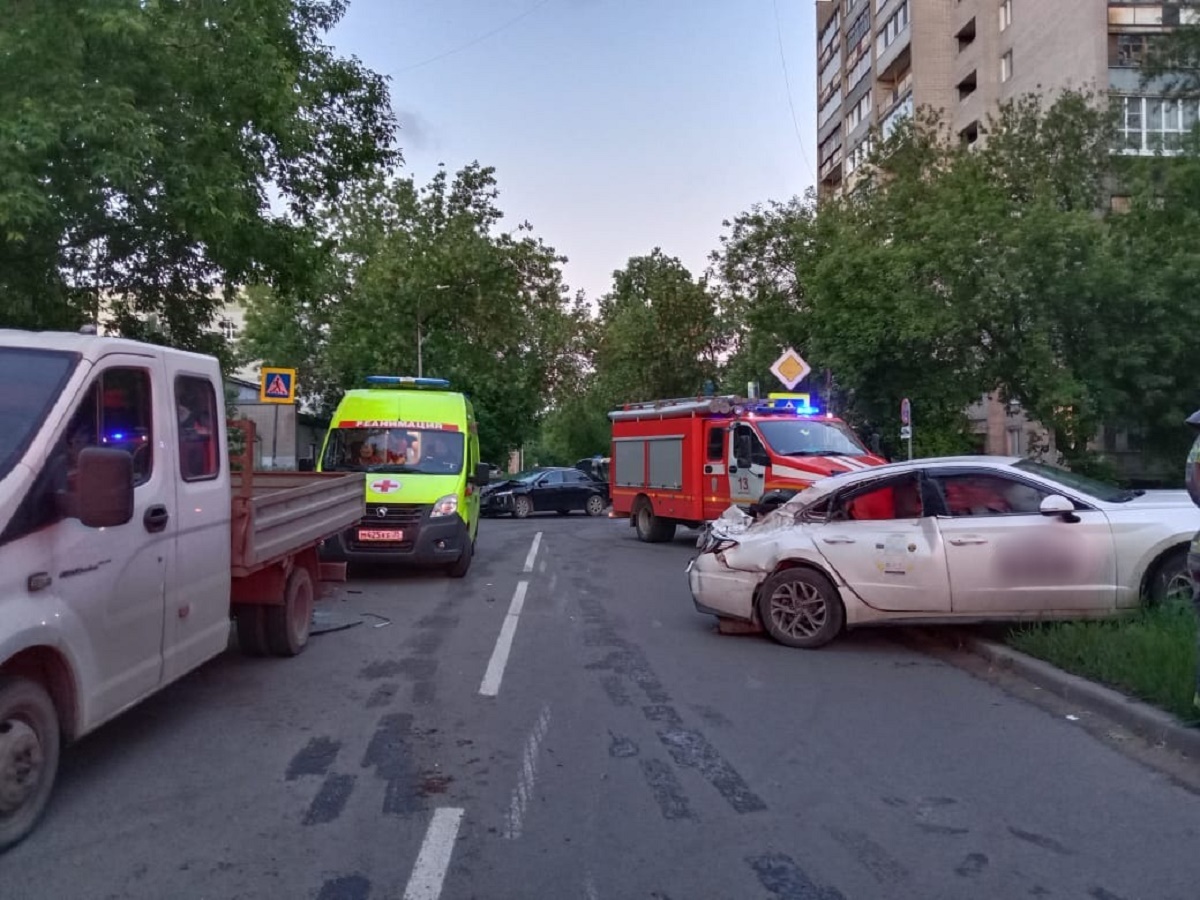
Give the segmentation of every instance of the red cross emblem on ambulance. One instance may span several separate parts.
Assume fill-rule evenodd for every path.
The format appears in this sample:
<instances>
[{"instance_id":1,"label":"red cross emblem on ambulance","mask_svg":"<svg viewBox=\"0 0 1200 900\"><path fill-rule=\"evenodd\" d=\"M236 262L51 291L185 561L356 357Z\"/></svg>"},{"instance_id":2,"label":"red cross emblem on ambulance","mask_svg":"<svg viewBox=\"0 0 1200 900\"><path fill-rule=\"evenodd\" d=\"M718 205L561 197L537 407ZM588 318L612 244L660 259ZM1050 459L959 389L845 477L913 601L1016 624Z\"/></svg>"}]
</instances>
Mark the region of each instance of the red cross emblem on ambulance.
<instances>
[{"instance_id":1,"label":"red cross emblem on ambulance","mask_svg":"<svg viewBox=\"0 0 1200 900\"><path fill-rule=\"evenodd\" d=\"M388 479L374 481L370 485L372 491L383 494L388 494L399 489L401 485L399 482Z\"/></svg>"}]
</instances>

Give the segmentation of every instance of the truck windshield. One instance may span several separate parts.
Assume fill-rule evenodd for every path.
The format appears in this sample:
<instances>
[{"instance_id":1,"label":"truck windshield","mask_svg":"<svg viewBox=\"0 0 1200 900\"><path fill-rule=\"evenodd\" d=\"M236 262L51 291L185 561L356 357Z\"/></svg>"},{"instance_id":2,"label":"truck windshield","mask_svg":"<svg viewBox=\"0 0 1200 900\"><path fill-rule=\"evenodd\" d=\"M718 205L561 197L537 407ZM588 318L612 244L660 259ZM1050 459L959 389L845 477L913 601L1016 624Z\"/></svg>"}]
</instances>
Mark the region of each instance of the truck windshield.
<instances>
[{"instance_id":1,"label":"truck windshield","mask_svg":"<svg viewBox=\"0 0 1200 900\"><path fill-rule=\"evenodd\" d=\"M330 434L322 464L324 471L364 471L390 473L459 474L464 466L464 433L454 431L393 428L373 428L369 429L334 429Z\"/></svg>"},{"instance_id":2,"label":"truck windshield","mask_svg":"<svg viewBox=\"0 0 1200 900\"><path fill-rule=\"evenodd\" d=\"M858 441L849 428L840 422L805 419L785 419L781 420L759 420L757 424L770 448L777 454L785 456L865 456L868 452Z\"/></svg>"},{"instance_id":3,"label":"truck windshield","mask_svg":"<svg viewBox=\"0 0 1200 900\"><path fill-rule=\"evenodd\" d=\"M78 356L67 352L5 347L0 349L0 480L7 476L21 458L49 410L56 400L77 363Z\"/></svg>"}]
</instances>

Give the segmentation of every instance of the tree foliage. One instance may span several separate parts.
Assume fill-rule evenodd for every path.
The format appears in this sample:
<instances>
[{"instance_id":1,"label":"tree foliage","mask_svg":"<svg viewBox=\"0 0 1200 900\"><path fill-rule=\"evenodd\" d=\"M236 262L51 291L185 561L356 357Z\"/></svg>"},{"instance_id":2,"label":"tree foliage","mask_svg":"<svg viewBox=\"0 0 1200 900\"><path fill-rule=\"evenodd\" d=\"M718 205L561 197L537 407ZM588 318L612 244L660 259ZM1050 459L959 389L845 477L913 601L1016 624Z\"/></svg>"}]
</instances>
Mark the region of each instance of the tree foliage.
<instances>
[{"instance_id":1,"label":"tree foliage","mask_svg":"<svg viewBox=\"0 0 1200 900\"><path fill-rule=\"evenodd\" d=\"M1194 405L1181 374L1200 272L1191 241L1200 211L1200 167L1194 155L1133 163L1111 156L1112 130L1107 110L1092 96L1067 92L1048 105L1031 96L1007 105L987 123L985 142L970 149L949 138L938 116L926 113L901 127L878 151L847 194L818 206L811 197L755 209L733 221L713 264L721 286L722 310L736 340L727 375L761 377L770 359L789 343L836 376L835 403L855 423L883 434L893 451L900 399L910 396L916 412L918 448L930 454L968 449L965 410L987 392L1019 403L1027 413L1052 431L1055 449L1074 465L1085 465L1101 424L1117 424L1144 436L1146 450L1165 456L1175 453L1182 411ZM1128 215L1105 215L1114 189L1132 198Z\"/></svg>"},{"instance_id":2,"label":"tree foliage","mask_svg":"<svg viewBox=\"0 0 1200 900\"><path fill-rule=\"evenodd\" d=\"M581 344L586 311L568 295L559 270L563 260L524 223L511 232L501 231L494 170L473 163L451 179L443 169L423 188L409 178L375 181L352 190L330 210L321 228L337 251L322 293L303 302L265 289L251 293L245 341L247 353L270 364L293 365L302 370L310 401L325 413L330 412L345 389L362 386L368 374L418 374L446 378L473 398L484 457L498 461L533 435L542 416L560 395L575 389L585 352Z\"/></svg>"},{"instance_id":3,"label":"tree foliage","mask_svg":"<svg viewBox=\"0 0 1200 900\"><path fill-rule=\"evenodd\" d=\"M205 349L205 333L230 286L256 281L272 284L285 294L306 293L326 260L312 240L318 207L393 159L393 121L384 80L353 59L339 57L323 39L345 12L346 0L242 0L232 3L179 0L107 0L89 3L31 0L7 4L0 34L0 317L4 325L29 328L73 328L104 311L122 333Z\"/></svg>"}]
</instances>

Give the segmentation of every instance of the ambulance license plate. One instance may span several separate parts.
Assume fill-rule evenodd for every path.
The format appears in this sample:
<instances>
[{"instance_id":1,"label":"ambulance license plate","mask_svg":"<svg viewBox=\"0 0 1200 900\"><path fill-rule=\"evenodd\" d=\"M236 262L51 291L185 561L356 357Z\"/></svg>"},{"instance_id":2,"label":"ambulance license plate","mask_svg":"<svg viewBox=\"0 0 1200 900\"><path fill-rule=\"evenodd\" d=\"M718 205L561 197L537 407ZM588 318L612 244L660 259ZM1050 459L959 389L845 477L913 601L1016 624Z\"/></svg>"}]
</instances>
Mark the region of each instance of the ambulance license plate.
<instances>
[{"instance_id":1,"label":"ambulance license plate","mask_svg":"<svg viewBox=\"0 0 1200 900\"><path fill-rule=\"evenodd\" d=\"M398 542L403 541L404 533L402 530L394 529L359 529L357 538L361 541L375 541Z\"/></svg>"}]
</instances>

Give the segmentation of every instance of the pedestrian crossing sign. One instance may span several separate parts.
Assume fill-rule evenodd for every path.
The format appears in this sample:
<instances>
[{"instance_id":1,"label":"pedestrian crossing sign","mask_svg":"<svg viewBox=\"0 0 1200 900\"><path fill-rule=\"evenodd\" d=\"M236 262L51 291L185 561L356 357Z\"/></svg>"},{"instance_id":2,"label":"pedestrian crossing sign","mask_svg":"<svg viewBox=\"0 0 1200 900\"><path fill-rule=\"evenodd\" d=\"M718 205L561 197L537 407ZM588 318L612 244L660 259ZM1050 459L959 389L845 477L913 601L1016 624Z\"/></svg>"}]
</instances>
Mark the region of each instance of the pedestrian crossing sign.
<instances>
[{"instance_id":1,"label":"pedestrian crossing sign","mask_svg":"<svg viewBox=\"0 0 1200 900\"><path fill-rule=\"evenodd\" d=\"M284 368L262 367L260 374L260 384L259 401L265 403L291 404L295 402L296 380L296 369Z\"/></svg>"}]
</instances>

